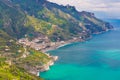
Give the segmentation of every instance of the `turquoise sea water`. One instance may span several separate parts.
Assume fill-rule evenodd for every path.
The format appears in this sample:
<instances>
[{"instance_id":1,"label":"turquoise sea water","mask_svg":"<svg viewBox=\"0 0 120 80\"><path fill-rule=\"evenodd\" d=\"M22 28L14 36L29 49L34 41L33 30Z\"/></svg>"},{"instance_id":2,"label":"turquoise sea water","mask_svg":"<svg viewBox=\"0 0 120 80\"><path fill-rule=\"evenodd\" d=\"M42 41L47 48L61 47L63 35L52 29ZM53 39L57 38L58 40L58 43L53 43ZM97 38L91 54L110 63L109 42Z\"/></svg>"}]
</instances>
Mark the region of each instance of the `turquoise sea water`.
<instances>
[{"instance_id":1,"label":"turquoise sea water","mask_svg":"<svg viewBox=\"0 0 120 80\"><path fill-rule=\"evenodd\" d=\"M55 65L51 67L49 71L41 73L40 75L47 80L120 80L120 20L109 20L114 26L117 29L101 34L97 35L93 35L93 38L88 41L84 42L78 42L70 44L55 50L49 51L52 55L56 55L59 56L59 60L55 63Z\"/></svg>"}]
</instances>

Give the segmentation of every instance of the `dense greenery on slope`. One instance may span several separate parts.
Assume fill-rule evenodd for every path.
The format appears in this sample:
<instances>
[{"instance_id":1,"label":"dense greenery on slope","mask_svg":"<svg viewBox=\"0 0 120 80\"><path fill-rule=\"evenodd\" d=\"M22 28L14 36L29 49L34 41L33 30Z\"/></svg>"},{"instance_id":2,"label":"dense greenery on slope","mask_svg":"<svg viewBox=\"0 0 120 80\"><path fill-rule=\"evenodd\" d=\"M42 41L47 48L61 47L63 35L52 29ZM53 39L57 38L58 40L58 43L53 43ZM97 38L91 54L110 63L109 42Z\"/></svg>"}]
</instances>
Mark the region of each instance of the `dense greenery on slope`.
<instances>
[{"instance_id":1,"label":"dense greenery on slope","mask_svg":"<svg viewBox=\"0 0 120 80\"><path fill-rule=\"evenodd\" d=\"M23 0L11 0L13 3L17 5L26 12L27 15L29 15L27 22L26 21L27 26L32 26L35 30L44 34L50 37L51 39L56 41L58 39L63 40L67 40L75 36L79 36L80 33L82 33L82 31L85 31L87 35L91 35L88 33L97 33L103 31L107 31L105 30L110 29L113 27L108 23L103 21L96 18L93 13L82 11L84 12L80 12L75 9L75 7L67 5L68 6L64 6L58 5L54 3L49 2L45 0ZM54 30L53 30L53 26L58 29Z\"/></svg>"},{"instance_id":2,"label":"dense greenery on slope","mask_svg":"<svg viewBox=\"0 0 120 80\"><path fill-rule=\"evenodd\" d=\"M23 27L24 21L25 16L23 12L18 9L14 8L14 6L12 6L12 5L8 3L3 0L0 0L0 22L1 26L0 24L0 29L4 30L5 32L12 36L20 38L18 37L20 37L25 33L26 29Z\"/></svg>"},{"instance_id":3,"label":"dense greenery on slope","mask_svg":"<svg viewBox=\"0 0 120 80\"><path fill-rule=\"evenodd\" d=\"M15 65L10 65L5 62L6 59L1 57L0 58L0 80L43 80L35 76L28 73L26 73L26 71L24 69L16 67Z\"/></svg>"},{"instance_id":4,"label":"dense greenery on slope","mask_svg":"<svg viewBox=\"0 0 120 80\"><path fill-rule=\"evenodd\" d=\"M38 51L32 49L28 47L24 47L23 45L18 44L17 39L22 38L26 35L31 38L31 37L35 37L39 35L43 35L49 37L51 41L56 41L61 40L59 41L73 39L74 37L78 37L83 36L81 37L85 39L87 38L93 33L98 33L112 28L112 26L108 23L103 21L96 18L93 13L85 12L86 11L81 12L77 11L75 7L67 5L68 6L61 6L54 3L49 2L45 0L0 0L0 80L14 80L12 79L19 80L27 80L25 79L32 80L38 80L40 79L28 73L30 69L36 66L41 66L45 64L50 61L50 57Z\"/></svg>"},{"instance_id":5,"label":"dense greenery on slope","mask_svg":"<svg viewBox=\"0 0 120 80\"><path fill-rule=\"evenodd\" d=\"M44 64L40 64L42 65L47 63L50 59L48 56L40 52L38 52L34 50L30 49L27 46L26 49L27 50L25 53L25 48L21 45L16 42L18 37L19 38L26 34L24 33L30 32L29 30L34 30L30 28L28 29L28 28L24 26L24 22L26 19L26 15L21 10L17 9L12 5L9 2L0 0L0 80L14 80L12 79L19 80L40 80L42 79L34 76L36 75L31 75L27 69L23 66L20 66L29 63L27 62L37 63L39 63L34 65L34 66L39 64L40 62ZM27 53L31 53L30 54L27 58L22 58L23 55ZM17 65L15 65L19 63L21 64ZM31 65L33 65L32 63ZM3 58L4 57L6 58Z\"/></svg>"},{"instance_id":6,"label":"dense greenery on slope","mask_svg":"<svg viewBox=\"0 0 120 80\"><path fill-rule=\"evenodd\" d=\"M39 65L41 64L39 63L43 63L41 65L48 63L46 62L49 62L50 58L46 55L35 50L27 48L26 46L26 50L27 50L25 53L25 48L21 45L17 44L15 39L11 37L6 33L4 31L0 30L0 80L14 80L12 79L19 80L27 80L25 79L30 80L42 80L39 78L35 77L35 76L28 73L30 71L23 66L29 63L31 63L31 65L32 67L38 65ZM23 55L27 53L29 53L29 56L26 58L22 58ZM30 66L29 64L28 66Z\"/></svg>"},{"instance_id":7,"label":"dense greenery on slope","mask_svg":"<svg viewBox=\"0 0 120 80\"><path fill-rule=\"evenodd\" d=\"M10 35L14 37L20 38L24 36L26 34L34 34L35 32L39 32L40 34L47 35L52 41L61 40L67 40L79 35L83 31L85 31L87 35L90 35L90 33L95 33L103 31L105 31L108 29L112 28L112 27L109 23L103 22L103 21L96 18L93 13L85 12L86 11L80 12L79 12L73 7L68 5L66 6L61 6L54 3L49 2L45 0L13 0L9 1L5 0L5 1L0 0L0 12L1 10L0 17L0 25L2 30L3 30Z\"/></svg>"},{"instance_id":8,"label":"dense greenery on slope","mask_svg":"<svg viewBox=\"0 0 120 80\"><path fill-rule=\"evenodd\" d=\"M4 32L2 31L0 31L0 80L14 80L12 79L19 80L41 80L40 78L36 77L34 76L36 75L30 75L32 74L28 73L29 71L30 70L23 65L29 64L27 66L29 67L30 65L31 68L37 66L35 65L40 66L41 66L45 64L50 61L50 58L46 55L38 51L26 47L27 52L26 50L25 52L25 48L21 45L17 44L15 39L12 38ZM22 58L23 55L26 54L29 53L29 54L25 59L24 57ZM41 63L43 64L40 64Z\"/></svg>"}]
</instances>

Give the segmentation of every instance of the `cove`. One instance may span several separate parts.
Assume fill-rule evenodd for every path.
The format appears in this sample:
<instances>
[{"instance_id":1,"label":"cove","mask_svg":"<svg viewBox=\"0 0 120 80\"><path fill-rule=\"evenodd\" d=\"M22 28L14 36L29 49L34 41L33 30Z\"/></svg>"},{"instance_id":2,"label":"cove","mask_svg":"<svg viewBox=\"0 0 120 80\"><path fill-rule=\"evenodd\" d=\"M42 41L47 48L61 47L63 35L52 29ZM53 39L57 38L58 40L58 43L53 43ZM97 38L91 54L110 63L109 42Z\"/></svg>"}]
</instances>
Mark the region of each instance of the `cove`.
<instances>
[{"instance_id":1,"label":"cove","mask_svg":"<svg viewBox=\"0 0 120 80\"><path fill-rule=\"evenodd\" d=\"M112 24L114 25L115 29L98 35L93 35L93 38L88 41L84 42L77 42L61 47L60 48L55 50L49 51L50 54L54 55L59 56L59 60L55 63L55 65L51 67L49 71L43 72L39 75L42 77L46 80L120 80L120 20L106 20L108 21Z\"/></svg>"}]
</instances>

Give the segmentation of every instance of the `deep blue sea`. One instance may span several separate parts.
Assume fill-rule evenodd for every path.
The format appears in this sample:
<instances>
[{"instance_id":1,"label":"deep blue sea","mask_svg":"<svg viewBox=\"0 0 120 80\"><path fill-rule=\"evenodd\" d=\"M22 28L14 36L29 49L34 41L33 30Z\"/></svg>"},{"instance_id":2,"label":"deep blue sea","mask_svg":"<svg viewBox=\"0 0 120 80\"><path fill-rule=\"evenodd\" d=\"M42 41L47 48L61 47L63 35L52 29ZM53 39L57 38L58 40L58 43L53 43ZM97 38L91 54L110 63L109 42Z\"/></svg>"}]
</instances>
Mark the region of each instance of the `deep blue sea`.
<instances>
[{"instance_id":1,"label":"deep blue sea","mask_svg":"<svg viewBox=\"0 0 120 80\"><path fill-rule=\"evenodd\" d=\"M85 42L80 42L72 43L70 44L55 50L49 51L52 55L56 55L60 57L59 58L55 65L51 67L49 71L44 72L40 74L41 76L42 77L46 79L44 80L120 80L120 20L106 20L108 21L112 24L114 25L115 30L112 30L101 34L95 35L93 35L93 38Z\"/></svg>"}]
</instances>

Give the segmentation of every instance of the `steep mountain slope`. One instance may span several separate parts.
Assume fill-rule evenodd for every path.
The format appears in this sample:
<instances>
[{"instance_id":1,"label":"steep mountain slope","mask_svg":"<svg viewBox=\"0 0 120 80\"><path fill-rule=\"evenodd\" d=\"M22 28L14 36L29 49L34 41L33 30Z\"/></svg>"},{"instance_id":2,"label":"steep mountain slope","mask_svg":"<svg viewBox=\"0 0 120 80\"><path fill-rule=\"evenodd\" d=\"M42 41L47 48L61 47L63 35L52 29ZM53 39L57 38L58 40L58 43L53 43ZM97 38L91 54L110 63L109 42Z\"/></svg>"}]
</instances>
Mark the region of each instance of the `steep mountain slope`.
<instances>
[{"instance_id":1,"label":"steep mountain slope","mask_svg":"<svg viewBox=\"0 0 120 80\"><path fill-rule=\"evenodd\" d=\"M93 13L82 11L84 12L80 12L75 9L75 7L67 5L67 6L58 5L54 3L49 2L45 0L29 0L31 1L25 0L11 0L12 2L13 3L17 5L22 9L24 10L27 15L30 15L26 18L28 19L25 24L25 26L32 26L35 30L48 36L52 39L50 40L56 41L58 39L62 40L66 40L70 39L75 36L80 36L78 35L84 31L85 33L86 31L86 35L83 35L87 37L91 34L94 33L98 33L104 31L108 30L106 29L110 29L113 27L108 23L103 21L96 18Z\"/></svg>"},{"instance_id":2,"label":"steep mountain slope","mask_svg":"<svg viewBox=\"0 0 120 80\"><path fill-rule=\"evenodd\" d=\"M29 80L40 80L32 75L28 73L36 71L38 70L36 68L40 69L44 69L42 67L47 65L47 67L53 58L54 57L52 57L40 52L33 49L28 46L25 46L18 43L18 39L22 38L27 37L32 40L35 37L42 37L46 39L47 36L47 38L46 42L49 43L53 41L53 42L66 41L74 38L75 37L81 37L84 41L92 35L90 34L102 32L113 28L109 23L103 21L96 18L93 13L82 11L84 12L80 12L75 9L75 7L67 5L67 6L58 5L54 3L49 2L45 0L0 0L0 69L2 73L0 73L0 78L1 80L10 79L10 80L14 78L18 80L19 80L20 76L22 76L22 80L25 80L26 76ZM20 74L16 74L16 73L16 72ZM48 44L47 47L49 47ZM14 73L15 70L15 75Z\"/></svg>"},{"instance_id":3,"label":"steep mountain slope","mask_svg":"<svg viewBox=\"0 0 120 80\"><path fill-rule=\"evenodd\" d=\"M26 18L26 15L20 9L13 7L15 6L11 4L6 0L0 0L0 80L14 80L12 79L19 80L37 80L42 80L41 78L34 76L36 75L31 74L33 72L30 72L33 67L46 65L51 60L50 56L49 56L45 54L25 46L18 44L17 39L23 36L28 32L26 31L31 31L24 26L24 22ZM34 61L36 63L33 65ZM34 69L35 73L36 74L36 71ZM38 70L37 67L36 70ZM25 65L28 64L30 65ZM43 64L40 64L41 63Z\"/></svg>"},{"instance_id":4,"label":"steep mountain slope","mask_svg":"<svg viewBox=\"0 0 120 80\"><path fill-rule=\"evenodd\" d=\"M19 39L20 35L21 37L23 33L24 35L25 30L26 30L23 26L25 16L23 12L18 9L16 9L13 5L9 4L9 2L2 0L0 0L0 29L4 30L5 32L14 37L18 37Z\"/></svg>"},{"instance_id":5,"label":"steep mountain slope","mask_svg":"<svg viewBox=\"0 0 120 80\"><path fill-rule=\"evenodd\" d=\"M36 76L29 73L28 74L29 70L27 71L23 68L25 67L20 67L19 65L15 65L19 62L20 62L19 60L22 59L24 60L24 58L20 58L26 53L24 53L25 51L22 45L16 44L16 40L8 35L7 33L1 30L0 31L0 80L15 80L13 79L18 80L22 80L20 79L24 80L28 79L29 80L43 80L40 78L36 77ZM48 57L47 56L43 54L39 52L40 53L35 53L40 55L44 58L41 59L43 60L39 59L37 60L41 62L45 62L46 61L45 60L49 61ZM26 64L25 62L21 61L21 63L22 64ZM31 54L30 56L34 56L33 57L35 56ZM29 59L28 63L30 61ZM36 52L32 52L34 53ZM43 55L45 56L43 56L41 55Z\"/></svg>"},{"instance_id":6,"label":"steep mountain slope","mask_svg":"<svg viewBox=\"0 0 120 80\"><path fill-rule=\"evenodd\" d=\"M26 71L24 69L16 67L15 65L10 65L5 62L5 58L0 57L0 80L43 80L35 76L28 73L26 73Z\"/></svg>"}]
</instances>

